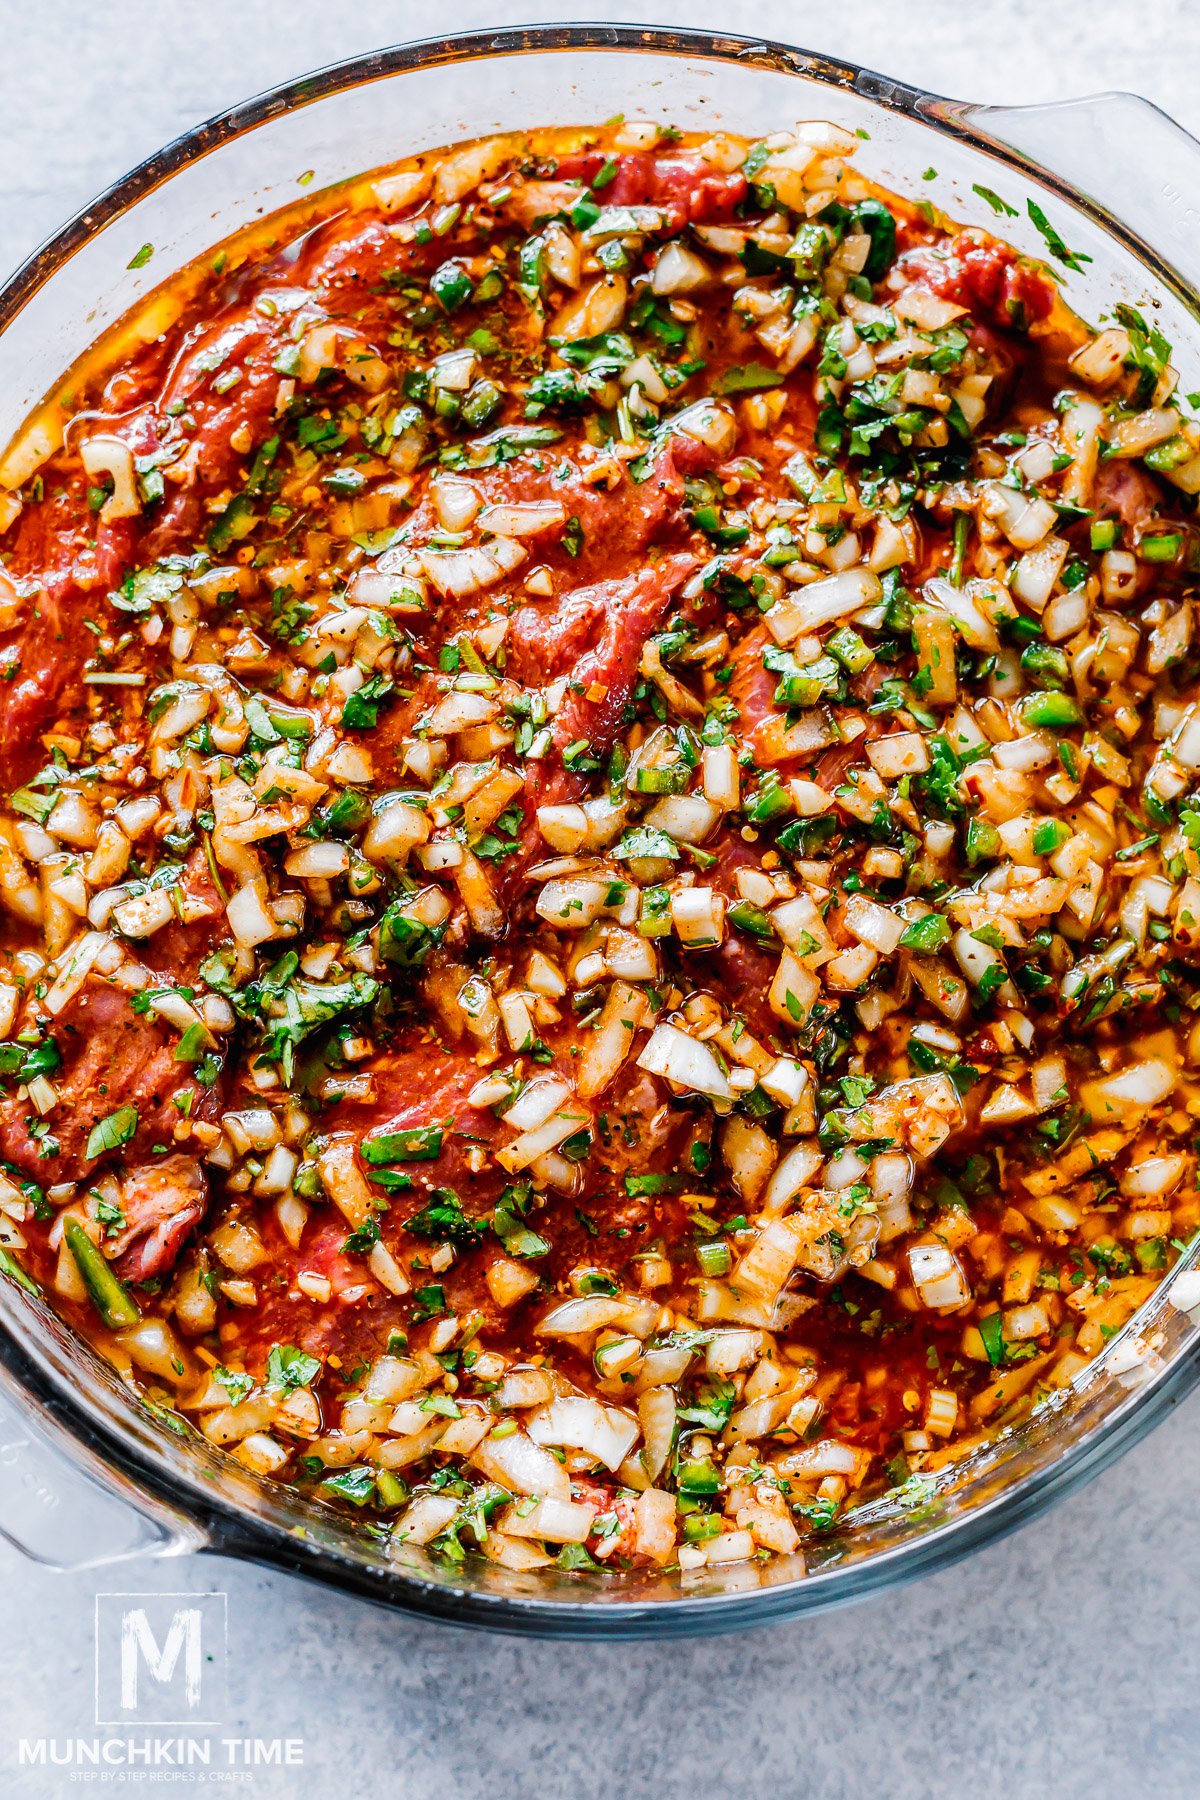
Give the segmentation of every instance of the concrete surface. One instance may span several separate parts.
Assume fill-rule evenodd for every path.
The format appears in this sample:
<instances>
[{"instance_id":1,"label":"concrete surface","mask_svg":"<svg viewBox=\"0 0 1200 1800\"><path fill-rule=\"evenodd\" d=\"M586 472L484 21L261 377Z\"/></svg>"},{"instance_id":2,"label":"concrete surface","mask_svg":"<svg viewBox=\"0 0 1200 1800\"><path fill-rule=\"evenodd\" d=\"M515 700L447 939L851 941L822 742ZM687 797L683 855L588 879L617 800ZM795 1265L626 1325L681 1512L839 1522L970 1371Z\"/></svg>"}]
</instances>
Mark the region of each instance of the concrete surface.
<instances>
[{"instance_id":1,"label":"concrete surface","mask_svg":"<svg viewBox=\"0 0 1200 1800\"><path fill-rule=\"evenodd\" d=\"M213 1730L215 1768L177 1771L180 1779L241 1774L241 1751L220 1750L219 1739L302 1740L302 1766L260 1768L252 1791L285 1797L384 1794L391 1800L513 1800L525 1796L791 1796L824 1800L1106 1796L1183 1800L1200 1792L1197 1677L1200 1672L1200 1537L1193 1524L1200 1473L1200 1406L1194 1401L1123 1461L1040 1522L960 1566L882 1601L802 1625L686 1645L586 1646L521 1642L411 1624L286 1578L219 1561L134 1562L108 1572L55 1576L0 1544L0 1793L38 1797L66 1792L79 1772L18 1766L18 1739L94 1737L94 1613L99 1590L224 1592L228 1608L228 1689ZM53 0L39 8L0 0L0 276L73 210L168 137L256 89L378 44L430 33L434 16L411 1L194 0ZM664 20L781 36L956 95L1026 102L1120 86L1137 89L1200 131L1200 16L1187 0L994 1L989 5L849 0L838 8L709 0L630 6L608 1L610 18ZM562 17L563 5L460 3L438 15L458 28ZM102 1651L115 1657L111 1602L102 1601Z\"/></svg>"}]
</instances>

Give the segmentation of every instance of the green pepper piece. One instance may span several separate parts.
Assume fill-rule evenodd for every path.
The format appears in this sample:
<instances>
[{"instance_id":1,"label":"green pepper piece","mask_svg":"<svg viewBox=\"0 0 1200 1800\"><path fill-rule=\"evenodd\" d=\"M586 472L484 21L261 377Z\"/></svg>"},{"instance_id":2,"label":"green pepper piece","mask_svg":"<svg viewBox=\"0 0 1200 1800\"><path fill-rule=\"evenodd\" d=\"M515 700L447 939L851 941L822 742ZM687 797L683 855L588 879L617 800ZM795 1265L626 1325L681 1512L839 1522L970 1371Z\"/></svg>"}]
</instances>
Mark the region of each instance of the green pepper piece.
<instances>
[{"instance_id":1,"label":"green pepper piece","mask_svg":"<svg viewBox=\"0 0 1200 1800\"><path fill-rule=\"evenodd\" d=\"M935 955L950 939L951 929L946 918L937 912L931 912L907 926L899 941L899 947L921 955Z\"/></svg>"},{"instance_id":2,"label":"green pepper piece","mask_svg":"<svg viewBox=\"0 0 1200 1800\"><path fill-rule=\"evenodd\" d=\"M721 1277L730 1273L732 1266L732 1258L729 1246L726 1242L718 1240L706 1242L696 1247L696 1258L702 1273L710 1277Z\"/></svg>"},{"instance_id":3,"label":"green pepper piece","mask_svg":"<svg viewBox=\"0 0 1200 1800\"><path fill-rule=\"evenodd\" d=\"M988 821L973 817L967 823L965 847L968 865L974 868L980 860L996 858L1000 852L1000 839L996 827Z\"/></svg>"},{"instance_id":4,"label":"green pepper piece","mask_svg":"<svg viewBox=\"0 0 1200 1800\"><path fill-rule=\"evenodd\" d=\"M655 766L638 766L635 775L635 791L642 793L665 794L678 794L686 790L690 781L690 770L684 762L677 761Z\"/></svg>"},{"instance_id":5,"label":"green pepper piece","mask_svg":"<svg viewBox=\"0 0 1200 1800\"><path fill-rule=\"evenodd\" d=\"M523 244L519 253L517 286L523 297L534 310L540 310L546 277L545 238L537 234Z\"/></svg>"},{"instance_id":6,"label":"green pepper piece","mask_svg":"<svg viewBox=\"0 0 1200 1800\"><path fill-rule=\"evenodd\" d=\"M707 1496L717 1493L720 1487L720 1475L712 1459L707 1457L681 1460L678 1466L677 1481L680 1493L688 1495Z\"/></svg>"},{"instance_id":7,"label":"green pepper piece","mask_svg":"<svg viewBox=\"0 0 1200 1800\"><path fill-rule=\"evenodd\" d=\"M40 1296L42 1291L37 1282L33 1280L18 1262L4 1249L0 1247L0 1272L9 1277L28 1292Z\"/></svg>"},{"instance_id":8,"label":"green pepper piece","mask_svg":"<svg viewBox=\"0 0 1200 1800\"><path fill-rule=\"evenodd\" d=\"M1181 552L1183 545L1182 533L1164 533L1143 537L1138 547L1139 554L1144 561L1155 563L1163 563L1174 561Z\"/></svg>"},{"instance_id":9,"label":"green pepper piece","mask_svg":"<svg viewBox=\"0 0 1200 1800\"><path fill-rule=\"evenodd\" d=\"M403 1505L410 1497L410 1490L405 1482L391 1471L384 1469L376 1473L375 1484L377 1503L384 1508L393 1508Z\"/></svg>"},{"instance_id":10,"label":"green pepper piece","mask_svg":"<svg viewBox=\"0 0 1200 1800\"><path fill-rule=\"evenodd\" d=\"M1032 836L1032 848L1035 855L1051 855L1061 848L1071 835L1071 829L1064 821L1055 819L1042 819L1035 824Z\"/></svg>"},{"instance_id":11,"label":"green pepper piece","mask_svg":"<svg viewBox=\"0 0 1200 1800\"><path fill-rule=\"evenodd\" d=\"M854 629L844 626L832 633L825 646L826 650L841 663L846 670L853 674L862 673L874 661L874 653Z\"/></svg>"},{"instance_id":12,"label":"green pepper piece","mask_svg":"<svg viewBox=\"0 0 1200 1800\"><path fill-rule=\"evenodd\" d=\"M742 900L735 903L729 910L727 916L730 923L761 942L768 943L775 939L775 928L767 913L761 908L747 901Z\"/></svg>"},{"instance_id":13,"label":"green pepper piece","mask_svg":"<svg viewBox=\"0 0 1200 1800\"><path fill-rule=\"evenodd\" d=\"M1082 712L1078 702L1070 695L1054 691L1043 691L1027 696L1021 706L1023 720L1027 725L1037 728L1058 728L1080 723L1082 719Z\"/></svg>"},{"instance_id":14,"label":"green pepper piece","mask_svg":"<svg viewBox=\"0 0 1200 1800\"><path fill-rule=\"evenodd\" d=\"M140 1320L141 1312L136 1302L77 1220L69 1217L65 1225L66 1242L91 1299L104 1325L109 1329L116 1330L132 1326Z\"/></svg>"}]
</instances>

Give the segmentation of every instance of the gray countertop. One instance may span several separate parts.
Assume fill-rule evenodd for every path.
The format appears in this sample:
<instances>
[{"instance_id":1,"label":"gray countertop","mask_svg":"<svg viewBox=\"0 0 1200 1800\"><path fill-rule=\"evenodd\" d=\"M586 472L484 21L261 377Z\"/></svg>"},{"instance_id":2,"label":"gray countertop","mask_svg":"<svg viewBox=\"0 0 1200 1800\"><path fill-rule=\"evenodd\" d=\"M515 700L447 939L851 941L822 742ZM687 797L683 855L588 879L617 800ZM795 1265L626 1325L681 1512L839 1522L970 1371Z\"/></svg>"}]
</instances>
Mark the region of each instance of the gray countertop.
<instances>
[{"instance_id":1,"label":"gray countertop","mask_svg":"<svg viewBox=\"0 0 1200 1800\"><path fill-rule=\"evenodd\" d=\"M19 1740L94 1738L95 1595L106 1590L227 1595L229 1686L213 1731L219 1739L302 1740L300 1765L258 1768L253 1791L292 1797L381 1792L400 1800L575 1794L817 1796L822 1800L940 1800L954 1796L1191 1796L1200 1791L1200 1725L1194 1708L1200 1665L1200 1537L1192 1526L1200 1480L1200 1413L1194 1400L1126 1458L1047 1517L957 1567L882 1600L802 1625L674 1646L531 1643L414 1624L295 1580L220 1560L132 1561L108 1571L55 1575L0 1544L0 1792L42 1797L67 1791L69 1770L19 1766ZM0 1L0 278L81 203L177 132L255 90L335 59L430 30L429 13L409 0L361 0L350 10L319 0L119 0L107 7L66 0L38 9ZM594 10L630 22L665 20L791 38L945 92L986 100L1037 101L1121 86L1143 92L1200 132L1200 17L1189 0L1060 0L895 4L895 0L854 0L828 11L779 0L665 0L634 7L610 2ZM457 3L455 28L562 17L563 5Z\"/></svg>"}]
</instances>

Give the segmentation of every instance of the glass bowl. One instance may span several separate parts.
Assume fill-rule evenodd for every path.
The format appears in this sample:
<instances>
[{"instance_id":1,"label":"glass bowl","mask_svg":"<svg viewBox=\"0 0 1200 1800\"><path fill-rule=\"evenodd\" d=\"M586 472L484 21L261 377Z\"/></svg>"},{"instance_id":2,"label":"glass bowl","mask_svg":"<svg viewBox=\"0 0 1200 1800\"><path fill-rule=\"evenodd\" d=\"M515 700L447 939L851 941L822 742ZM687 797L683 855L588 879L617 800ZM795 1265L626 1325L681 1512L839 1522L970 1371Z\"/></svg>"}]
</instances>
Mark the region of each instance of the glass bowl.
<instances>
[{"instance_id":1,"label":"glass bowl","mask_svg":"<svg viewBox=\"0 0 1200 1800\"><path fill-rule=\"evenodd\" d=\"M197 128L133 171L58 232L0 291L0 445L103 331L203 251L272 211L419 150L528 125L598 123L618 113L659 118L684 128L764 135L806 117L834 120L868 139L859 160L874 179L903 192L925 192L961 222L995 225L984 187L1021 206L1002 233L1034 256L1046 249L1022 202L1033 195L1071 247L1090 259L1066 279L1067 299L1092 320L1123 299L1149 312L1174 345L1184 392L1200 388L1199 214L1187 197L1200 187L1200 146L1149 103L1120 93L1048 107L1003 109L945 100L858 68L779 44L666 29L595 25L517 29L386 49L276 89ZM416 1547L398 1552L330 1508L253 1477L134 1394L34 1296L0 1276L0 1532L30 1555L61 1568L93 1567L134 1555L214 1551L305 1574L407 1612L511 1632L621 1637L720 1631L825 1610L936 1568L1033 1516L1122 1453L1194 1385L1200 1370L1200 1242L1074 1384L912 1495L865 1501L800 1557L681 1576L516 1573L477 1559L449 1567Z\"/></svg>"}]
</instances>

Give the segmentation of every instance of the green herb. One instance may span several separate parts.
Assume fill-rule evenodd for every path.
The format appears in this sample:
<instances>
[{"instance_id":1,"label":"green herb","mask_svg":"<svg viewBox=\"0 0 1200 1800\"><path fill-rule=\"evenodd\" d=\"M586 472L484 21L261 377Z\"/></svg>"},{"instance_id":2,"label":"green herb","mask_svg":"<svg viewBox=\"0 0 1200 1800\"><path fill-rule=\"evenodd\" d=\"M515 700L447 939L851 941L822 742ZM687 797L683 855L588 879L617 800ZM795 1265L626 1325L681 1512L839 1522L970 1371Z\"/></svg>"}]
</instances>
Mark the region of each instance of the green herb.
<instances>
[{"instance_id":1,"label":"green herb","mask_svg":"<svg viewBox=\"0 0 1200 1800\"><path fill-rule=\"evenodd\" d=\"M318 1359L290 1345L274 1345L269 1353L266 1376L268 1386L290 1392L298 1388L307 1387L321 1374L321 1363Z\"/></svg>"},{"instance_id":2,"label":"green herb","mask_svg":"<svg viewBox=\"0 0 1200 1800\"><path fill-rule=\"evenodd\" d=\"M232 1407L237 1407L253 1392L255 1384L252 1376L245 1372L235 1372L228 1369L223 1365L217 1365L213 1372L213 1377L225 1391Z\"/></svg>"},{"instance_id":3,"label":"green herb","mask_svg":"<svg viewBox=\"0 0 1200 1800\"><path fill-rule=\"evenodd\" d=\"M0 1043L0 1077L14 1077L21 1082L27 1082L39 1075L51 1075L61 1066L61 1057L56 1041L50 1036L33 1045L21 1043Z\"/></svg>"},{"instance_id":4,"label":"green herb","mask_svg":"<svg viewBox=\"0 0 1200 1800\"><path fill-rule=\"evenodd\" d=\"M447 1308L444 1290L440 1284L428 1284L415 1291L414 1298L416 1309L413 1316L416 1324L446 1313Z\"/></svg>"},{"instance_id":5,"label":"green herb","mask_svg":"<svg viewBox=\"0 0 1200 1800\"><path fill-rule=\"evenodd\" d=\"M722 1432L725 1428L737 1402L737 1390L732 1381L720 1378L711 1378L698 1383L694 1399L685 1407L680 1408L678 1414L680 1420L714 1432Z\"/></svg>"},{"instance_id":6,"label":"green herb","mask_svg":"<svg viewBox=\"0 0 1200 1800\"><path fill-rule=\"evenodd\" d=\"M978 1329L990 1364L995 1367L1001 1365L1005 1359L1006 1352L1003 1334L1002 1316L998 1311L980 1319Z\"/></svg>"},{"instance_id":7,"label":"green herb","mask_svg":"<svg viewBox=\"0 0 1200 1800\"><path fill-rule=\"evenodd\" d=\"M258 522L251 495L239 494L232 499L210 528L206 539L209 549L218 555L225 555L234 543L248 537Z\"/></svg>"},{"instance_id":8,"label":"green herb","mask_svg":"<svg viewBox=\"0 0 1200 1800\"><path fill-rule=\"evenodd\" d=\"M1031 198L1027 200L1028 215L1044 239L1051 254L1074 272L1082 272L1083 265L1092 261L1091 257L1083 253L1070 251L1061 236L1053 226L1040 206Z\"/></svg>"},{"instance_id":9,"label":"green herb","mask_svg":"<svg viewBox=\"0 0 1200 1800\"><path fill-rule=\"evenodd\" d=\"M368 1256L380 1241L380 1225L378 1213L372 1212L349 1235L343 1242L342 1249L345 1254Z\"/></svg>"},{"instance_id":10,"label":"green herb","mask_svg":"<svg viewBox=\"0 0 1200 1800\"><path fill-rule=\"evenodd\" d=\"M993 190L983 185L975 184L972 191L986 202L997 216L1017 217L1017 209L1007 202Z\"/></svg>"},{"instance_id":11,"label":"green herb","mask_svg":"<svg viewBox=\"0 0 1200 1800\"><path fill-rule=\"evenodd\" d=\"M896 221L889 209L877 199L869 198L859 202L850 209L848 224L850 229L871 238L871 247L862 270L863 277L872 284L882 279L894 260L896 249Z\"/></svg>"},{"instance_id":12,"label":"green herb","mask_svg":"<svg viewBox=\"0 0 1200 1800\"><path fill-rule=\"evenodd\" d=\"M128 1142L135 1136L140 1121L136 1106L126 1104L95 1124L90 1131L85 1150L85 1158L93 1160Z\"/></svg>"},{"instance_id":13,"label":"green herb","mask_svg":"<svg viewBox=\"0 0 1200 1800\"><path fill-rule=\"evenodd\" d=\"M527 1227L525 1219L533 1198L532 1184L527 1181L519 1181L504 1187L492 1215L492 1228L509 1255L529 1259L548 1254L551 1246L545 1238Z\"/></svg>"},{"instance_id":14,"label":"green herb","mask_svg":"<svg viewBox=\"0 0 1200 1800\"><path fill-rule=\"evenodd\" d=\"M377 724L379 707L394 692L393 683L383 674L375 672L360 687L347 696L342 708L341 724L349 730L373 729Z\"/></svg>"},{"instance_id":15,"label":"green herb","mask_svg":"<svg viewBox=\"0 0 1200 1800\"><path fill-rule=\"evenodd\" d=\"M451 1188L434 1188L425 1207L406 1222L406 1229L416 1235L432 1241L452 1243L461 1248L469 1247L480 1241L485 1234L484 1224L464 1214L458 1194Z\"/></svg>"},{"instance_id":16,"label":"green herb","mask_svg":"<svg viewBox=\"0 0 1200 1800\"><path fill-rule=\"evenodd\" d=\"M1137 309L1122 302L1114 308L1115 317L1130 339L1130 353L1125 365L1136 371L1138 379L1133 402L1139 406L1146 406L1169 368L1172 351L1170 343L1156 326L1151 326Z\"/></svg>"},{"instance_id":17,"label":"green herb","mask_svg":"<svg viewBox=\"0 0 1200 1800\"><path fill-rule=\"evenodd\" d=\"M683 1184L683 1178L677 1175L658 1173L648 1173L637 1175L628 1174L623 1178L627 1196L631 1198L653 1197L663 1194L675 1193L681 1191Z\"/></svg>"},{"instance_id":18,"label":"green herb","mask_svg":"<svg viewBox=\"0 0 1200 1800\"><path fill-rule=\"evenodd\" d=\"M586 1548L584 1544L574 1543L564 1546L555 1559L555 1566L566 1572L573 1572L585 1569L595 1570L601 1567Z\"/></svg>"}]
</instances>

